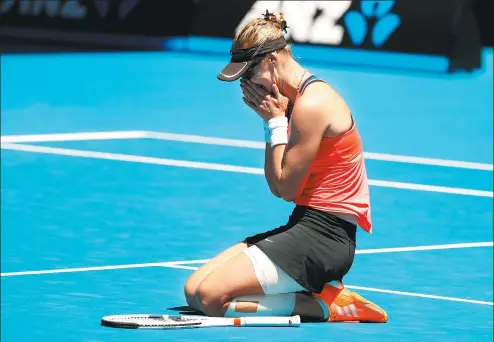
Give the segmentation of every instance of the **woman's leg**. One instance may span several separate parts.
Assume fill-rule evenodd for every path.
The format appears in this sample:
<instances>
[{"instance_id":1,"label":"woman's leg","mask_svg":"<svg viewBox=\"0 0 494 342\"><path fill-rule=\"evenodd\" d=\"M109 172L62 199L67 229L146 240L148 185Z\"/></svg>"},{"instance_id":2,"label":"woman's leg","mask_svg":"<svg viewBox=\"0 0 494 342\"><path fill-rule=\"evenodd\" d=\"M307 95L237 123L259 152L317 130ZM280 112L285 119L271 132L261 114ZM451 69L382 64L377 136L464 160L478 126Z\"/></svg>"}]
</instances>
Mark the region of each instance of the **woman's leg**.
<instances>
[{"instance_id":1,"label":"woman's leg","mask_svg":"<svg viewBox=\"0 0 494 342\"><path fill-rule=\"evenodd\" d=\"M300 315L304 321L320 321L328 318L328 313L323 302L314 297L302 287L269 259L262 251L255 246L251 247L225 262L212 271L201 283L198 288L196 302L200 306L200 310L210 316L224 317L257 316L277 316ZM335 289L334 297L342 290Z\"/></svg>"},{"instance_id":2,"label":"woman's leg","mask_svg":"<svg viewBox=\"0 0 494 342\"><path fill-rule=\"evenodd\" d=\"M198 287L196 293L196 302L199 310L210 316L220 317L261 316L285 316L300 315L303 322L331 321L335 322L348 321L387 322L387 314L377 306L354 293L346 290L341 282L335 281L326 284L322 292L318 294L308 292L276 265L256 246L252 246L221 264L205 277Z\"/></svg>"},{"instance_id":3,"label":"woman's leg","mask_svg":"<svg viewBox=\"0 0 494 342\"><path fill-rule=\"evenodd\" d=\"M275 316L300 315L303 321L310 322L327 320L331 321L356 320L380 322L387 321L387 315L378 307L347 290L342 291L342 283L327 284L321 294L315 294L309 293L272 262L256 247L247 248L247 243L239 243L224 251L204 265L189 278L185 287L186 298L190 306L211 316L224 316L233 317L254 315L259 316ZM349 304L352 312L356 305L359 317L349 317L338 313L347 311ZM371 316L368 312L372 305Z\"/></svg>"},{"instance_id":4,"label":"woman's leg","mask_svg":"<svg viewBox=\"0 0 494 342\"><path fill-rule=\"evenodd\" d=\"M247 243L239 243L225 250L209 261L202 266L189 277L185 285L184 289L186 300L189 306L196 310L201 311L199 306L195 299L196 297L196 292L199 285L204 279L204 278L220 265L229 260L233 257L245 250L247 247Z\"/></svg>"},{"instance_id":5,"label":"woman's leg","mask_svg":"<svg viewBox=\"0 0 494 342\"><path fill-rule=\"evenodd\" d=\"M207 275L197 288L196 297L196 302L199 306L200 310L209 316L223 317L227 308L225 305L233 298L245 295L264 295L263 290L259 282L249 257L244 253L240 253L220 265Z\"/></svg>"},{"instance_id":6,"label":"woman's leg","mask_svg":"<svg viewBox=\"0 0 494 342\"><path fill-rule=\"evenodd\" d=\"M247 238L242 242L235 245L227 249L209 261L192 274L187 281L184 289L186 298L188 305L196 310L201 311L200 307L196 300L196 294L198 286L205 278L208 275L219 266L247 249L248 245L251 245L270 236L277 234L286 230L294 225L289 223L288 224Z\"/></svg>"}]
</instances>

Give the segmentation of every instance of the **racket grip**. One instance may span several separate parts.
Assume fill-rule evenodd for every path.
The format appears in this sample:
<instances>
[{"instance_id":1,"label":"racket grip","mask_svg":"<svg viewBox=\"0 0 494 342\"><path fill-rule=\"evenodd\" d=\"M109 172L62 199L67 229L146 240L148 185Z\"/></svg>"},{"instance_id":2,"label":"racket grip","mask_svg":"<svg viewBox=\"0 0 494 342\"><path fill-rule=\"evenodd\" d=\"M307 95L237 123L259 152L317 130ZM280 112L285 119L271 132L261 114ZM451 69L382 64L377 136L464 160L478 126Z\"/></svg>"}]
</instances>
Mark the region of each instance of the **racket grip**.
<instances>
[{"instance_id":1,"label":"racket grip","mask_svg":"<svg viewBox=\"0 0 494 342\"><path fill-rule=\"evenodd\" d=\"M299 327L301 322L299 314L294 316L281 317L271 316L251 317L243 317L239 318L235 325L250 327L264 327L268 326L273 327Z\"/></svg>"}]
</instances>

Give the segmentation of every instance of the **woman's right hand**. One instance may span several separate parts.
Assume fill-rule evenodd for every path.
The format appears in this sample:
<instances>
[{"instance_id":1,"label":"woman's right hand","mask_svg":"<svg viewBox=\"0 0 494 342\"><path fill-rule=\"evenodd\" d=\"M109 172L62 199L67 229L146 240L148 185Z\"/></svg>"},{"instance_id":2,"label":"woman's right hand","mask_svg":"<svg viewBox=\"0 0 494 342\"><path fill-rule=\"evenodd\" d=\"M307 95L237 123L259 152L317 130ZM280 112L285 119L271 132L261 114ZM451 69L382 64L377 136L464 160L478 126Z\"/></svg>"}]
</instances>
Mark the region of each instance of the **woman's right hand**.
<instances>
[{"instance_id":1,"label":"woman's right hand","mask_svg":"<svg viewBox=\"0 0 494 342\"><path fill-rule=\"evenodd\" d=\"M248 106L260 116L262 117L265 113L259 108L259 105L263 100L267 94L264 90L259 87L255 88L249 85L247 81L242 79L240 86L242 90L243 95L242 99L247 106Z\"/></svg>"},{"instance_id":2,"label":"woman's right hand","mask_svg":"<svg viewBox=\"0 0 494 342\"><path fill-rule=\"evenodd\" d=\"M273 96L260 86L257 85L251 82L242 80L241 83L241 87L243 94L243 102L247 105L259 115L263 120L267 121L274 115L271 112L263 103L265 104L272 100ZM279 93L277 99L280 108L284 113L288 105L288 98L280 94Z\"/></svg>"}]
</instances>

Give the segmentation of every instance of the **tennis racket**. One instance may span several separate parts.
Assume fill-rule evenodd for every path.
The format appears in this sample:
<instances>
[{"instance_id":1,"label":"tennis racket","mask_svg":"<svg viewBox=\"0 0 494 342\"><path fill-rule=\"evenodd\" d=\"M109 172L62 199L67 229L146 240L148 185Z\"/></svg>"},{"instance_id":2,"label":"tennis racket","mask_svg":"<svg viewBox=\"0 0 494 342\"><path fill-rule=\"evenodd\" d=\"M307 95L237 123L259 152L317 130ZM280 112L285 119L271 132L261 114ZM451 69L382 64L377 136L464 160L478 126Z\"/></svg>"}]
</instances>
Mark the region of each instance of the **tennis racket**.
<instances>
[{"instance_id":1,"label":"tennis racket","mask_svg":"<svg viewBox=\"0 0 494 342\"><path fill-rule=\"evenodd\" d=\"M180 329L193 328L216 327L296 327L300 326L300 316L296 316L278 317L274 316L254 317L227 318L225 317L214 317L191 315L163 315L141 314L135 314L133 315L116 315L106 316L101 319L101 325L106 327L130 329Z\"/></svg>"}]
</instances>

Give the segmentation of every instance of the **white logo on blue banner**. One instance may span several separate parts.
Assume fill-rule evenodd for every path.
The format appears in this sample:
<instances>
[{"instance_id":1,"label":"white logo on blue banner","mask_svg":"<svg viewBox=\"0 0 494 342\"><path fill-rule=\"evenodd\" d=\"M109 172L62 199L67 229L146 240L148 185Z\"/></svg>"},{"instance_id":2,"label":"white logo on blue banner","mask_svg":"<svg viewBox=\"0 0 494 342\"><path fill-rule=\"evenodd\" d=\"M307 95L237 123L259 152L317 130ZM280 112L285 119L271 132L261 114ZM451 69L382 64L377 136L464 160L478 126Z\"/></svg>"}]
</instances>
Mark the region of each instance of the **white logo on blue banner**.
<instances>
[{"instance_id":1,"label":"white logo on blue banner","mask_svg":"<svg viewBox=\"0 0 494 342\"><path fill-rule=\"evenodd\" d=\"M352 4L352 1L256 1L238 25L236 29L236 34L250 19L259 18L267 9L271 12L283 12L289 27L287 38L292 39L297 42L337 45L341 44L343 39L345 30L343 26L337 24L337 21L343 17Z\"/></svg>"},{"instance_id":2,"label":"white logo on blue banner","mask_svg":"<svg viewBox=\"0 0 494 342\"><path fill-rule=\"evenodd\" d=\"M376 23L374 27L370 30L372 44L377 47L381 47L398 27L401 21L399 15L390 12L396 1L377 1L373 1L361 1L361 11L350 11L346 14L344 19L348 34L354 45L362 45L369 34L368 20L373 19Z\"/></svg>"},{"instance_id":3,"label":"white logo on blue banner","mask_svg":"<svg viewBox=\"0 0 494 342\"><path fill-rule=\"evenodd\" d=\"M256 1L236 28L236 34L250 19L259 18L267 9L271 12L283 12L289 27L287 38L292 39L296 42L333 45L341 45L346 30L353 44L360 47L365 41L366 37L370 34L370 40L375 47L381 47L398 27L401 21L399 15L391 12L396 0L361 0L360 5L360 11L353 10L348 11L353 1ZM368 24L375 20L375 24L372 28ZM343 18L344 26L337 24Z\"/></svg>"}]
</instances>

